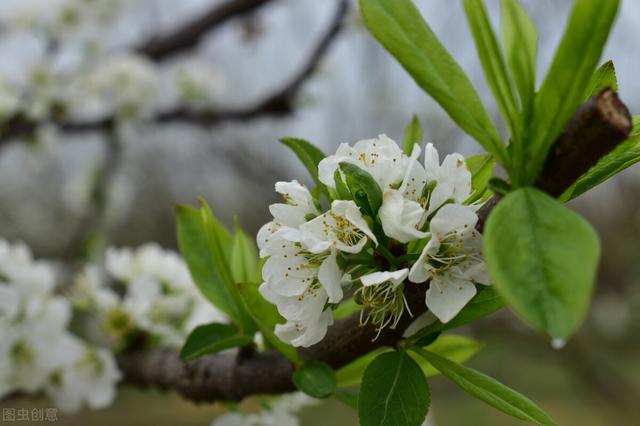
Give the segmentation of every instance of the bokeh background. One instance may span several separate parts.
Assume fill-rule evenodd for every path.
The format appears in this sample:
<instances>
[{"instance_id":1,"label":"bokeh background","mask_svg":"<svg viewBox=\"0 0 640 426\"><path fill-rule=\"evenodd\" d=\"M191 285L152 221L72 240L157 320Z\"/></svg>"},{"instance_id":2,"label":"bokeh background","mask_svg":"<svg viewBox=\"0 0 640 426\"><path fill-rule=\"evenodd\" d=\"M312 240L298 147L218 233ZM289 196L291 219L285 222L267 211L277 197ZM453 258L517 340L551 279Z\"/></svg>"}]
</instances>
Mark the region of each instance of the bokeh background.
<instances>
[{"instance_id":1,"label":"bokeh background","mask_svg":"<svg viewBox=\"0 0 640 426\"><path fill-rule=\"evenodd\" d=\"M277 117L261 114L246 120L221 120L211 125L195 125L191 122L133 123L121 135L116 161L96 197L96 172L103 171L110 154L106 132L94 131L68 133L45 129L34 136L5 139L0 145L0 238L25 241L39 257L74 259L82 254L86 240L80 237L95 216L100 216L99 227L109 244L132 247L152 240L175 249L174 204L207 199L217 215L230 225L235 214L247 229L255 232L268 218L267 205L276 199L272 186L276 180L307 179L304 170L277 138L288 136L304 137L330 153L342 142L351 142L385 133L397 141L413 113L422 121L427 141L433 142L441 152L479 153L479 146L453 126L452 122L364 30L354 1L343 27L318 66L296 93L291 112ZM572 203L600 232L603 249L598 285L590 315L580 333L562 351L555 351L547 340L530 332L508 312L501 312L462 331L486 342L486 347L469 364L494 376L537 401L562 425L640 425L640 166L627 171ZM192 48L151 63L161 76L194 61L214 69L220 78L215 91L215 108L226 110L253 105L294 80L333 18L338 0L274 0L212 29ZM35 68L45 66L70 76L57 90L71 90L74 73L81 62L77 47L89 39L99 40L102 51L90 63L123 52L169 32L225 1L221 0L92 0L115 10L107 25L82 29L52 44L32 22L57 16L65 0L1 0L0 9L0 77L10 84L31 84L27 77ZM160 392L125 389L111 409L61 417L62 424L208 425L223 406L197 406ZM499 116L481 70L459 0L416 0L428 21L470 76L494 117ZM625 0L603 60L612 59L616 65L621 96L634 114L640 112L640 28L640 1ZM521 424L476 401L442 379L433 379L432 417L435 425L514 425ZM571 0L521 0L540 30L539 77L547 69L571 5ZM301 424L310 426L323 424L356 425L355 414L337 402L329 401L303 411ZM171 84L165 83L154 91L159 103L171 104ZM0 402L0 406L47 406L47 400ZM487 0L495 24L499 21L499 0ZM25 21L17 31L12 25Z\"/></svg>"}]
</instances>

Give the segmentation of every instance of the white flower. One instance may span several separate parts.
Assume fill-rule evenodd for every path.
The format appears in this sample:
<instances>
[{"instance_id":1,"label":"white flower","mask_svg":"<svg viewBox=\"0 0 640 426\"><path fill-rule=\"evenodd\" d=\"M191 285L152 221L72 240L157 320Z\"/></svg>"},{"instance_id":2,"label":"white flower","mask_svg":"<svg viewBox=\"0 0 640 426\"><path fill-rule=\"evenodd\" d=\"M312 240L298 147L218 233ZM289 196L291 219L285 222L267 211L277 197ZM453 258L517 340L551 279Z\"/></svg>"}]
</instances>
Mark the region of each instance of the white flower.
<instances>
[{"instance_id":1,"label":"white flower","mask_svg":"<svg viewBox=\"0 0 640 426\"><path fill-rule=\"evenodd\" d=\"M94 115L108 114L113 111L122 118L132 119L148 117L158 106L158 89L160 84L156 69L152 63L143 57L134 55L119 55L104 58L86 77L80 78L76 88L84 96L76 96L74 105L72 107L75 114L87 114L87 110L92 111Z\"/></svg>"},{"instance_id":2,"label":"white flower","mask_svg":"<svg viewBox=\"0 0 640 426\"><path fill-rule=\"evenodd\" d=\"M53 399L57 407L67 412L77 412L84 404L93 409L100 409L110 406L115 398L116 390L116 385L121 376L112 353L104 349L86 347L79 357L67 366L59 371L53 377L53 381L46 386L47 394Z\"/></svg>"},{"instance_id":3,"label":"white flower","mask_svg":"<svg viewBox=\"0 0 640 426\"><path fill-rule=\"evenodd\" d=\"M270 205L269 209L274 219L261 227L257 235L257 243L260 250L261 257L265 257L264 248L267 244L271 236L282 227L287 227L296 228L306 222L309 215L319 215L312 196L306 187L295 180L288 182L277 182L274 189L284 198L284 203L277 203Z\"/></svg>"},{"instance_id":4,"label":"white flower","mask_svg":"<svg viewBox=\"0 0 640 426\"><path fill-rule=\"evenodd\" d=\"M426 237L429 234L420 230L424 224L426 217L424 208L418 202L405 198L399 190L387 190L384 194L383 203L379 210L379 215L383 229L386 235L402 243L407 243L412 240L419 239Z\"/></svg>"},{"instance_id":5,"label":"white flower","mask_svg":"<svg viewBox=\"0 0 640 426\"><path fill-rule=\"evenodd\" d=\"M454 204L448 204L439 209L431 221L430 226L431 237L409 274L410 282L421 283L431 279L430 286L426 294L426 306L443 322L449 322L471 300L476 293L476 289L474 283L485 284L489 283L481 253L482 246L480 234L475 229L477 217L473 207Z\"/></svg>"},{"instance_id":6,"label":"white flower","mask_svg":"<svg viewBox=\"0 0 640 426\"><path fill-rule=\"evenodd\" d=\"M120 339L137 330L144 331L160 339L165 345L180 346L190 331L198 325L215 321L220 322L228 321L227 317L204 299L191 279L187 267L179 256L154 244L145 244L136 250L108 248L105 265L107 277L103 277L97 268L88 268L77 278L72 295L75 302L81 306L92 307L99 313L102 327L111 338ZM120 281L125 289L124 294L119 297L109 285L108 277Z\"/></svg>"},{"instance_id":7,"label":"white flower","mask_svg":"<svg viewBox=\"0 0 640 426\"><path fill-rule=\"evenodd\" d=\"M377 246L377 239L373 234L355 202L348 200L334 200L329 211L300 226L300 230L302 234L302 241L311 253L323 252L331 248L335 248L345 253L359 253L370 239Z\"/></svg>"},{"instance_id":8,"label":"white flower","mask_svg":"<svg viewBox=\"0 0 640 426\"><path fill-rule=\"evenodd\" d=\"M298 321L289 321L284 324L277 324L275 328L275 335L280 339L297 347L309 347L319 342L325 337L328 327L333 324L333 315L331 310L326 310L312 323L305 323Z\"/></svg>"},{"instance_id":9,"label":"white flower","mask_svg":"<svg viewBox=\"0 0 640 426\"><path fill-rule=\"evenodd\" d=\"M353 164L370 173L383 191L400 183L405 175L407 157L396 143L385 135L380 135L377 139L361 140L352 147L345 143L341 144L334 155L329 156L318 163L319 180L330 188L335 188L334 175L340 163L345 162Z\"/></svg>"},{"instance_id":10,"label":"white flower","mask_svg":"<svg viewBox=\"0 0 640 426\"><path fill-rule=\"evenodd\" d=\"M431 194L429 205L429 213L433 212L449 199L451 199L456 203L462 203L470 197L472 191L471 180L472 175L467 166L464 157L457 153L447 155L441 165L439 161L439 154L433 145L428 143L425 149L425 160L424 169L426 176L428 182L435 181L437 183Z\"/></svg>"},{"instance_id":11,"label":"white flower","mask_svg":"<svg viewBox=\"0 0 640 426\"><path fill-rule=\"evenodd\" d=\"M374 272L360 277L362 287L357 292L356 297L361 300L363 307L361 314L361 323L365 324L370 321L377 326L379 332L391 323L391 329L396 326L405 309L406 303L401 285L407 277L409 273L409 269L403 269L391 272Z\"/></svg>"},{"instance_id":12,"label":"white flower","mask_svg":"<svg viewBox=\"0 0 640 426\"><path fill-rule=\"evenodd\" d=\"M5 387L16 391L35 392L43 387L53 372L65 364L70 356L77 352L78 348L74 339L65 332L70 316L70 307L66 301L60 298L54 298L44 305L42 310L37 317L27 321L16 323L6 329L0 347L0 358L10 361L3 366L10 371L0 372Z\"/></svg>"},{"instance_id":13,"label":"white flower","mask_svg":"<svg viewBox=\"0 0 640 426\"><path fill-rule=\"evenodd\" d=\"M223 78L217 70L198 62L191 62L180 65L175 74L175 78L180 100L184 102L192 108L201 109L209 108L213 106L217 97L222 90L224 83Z\"/></svg>"}]
</instances>

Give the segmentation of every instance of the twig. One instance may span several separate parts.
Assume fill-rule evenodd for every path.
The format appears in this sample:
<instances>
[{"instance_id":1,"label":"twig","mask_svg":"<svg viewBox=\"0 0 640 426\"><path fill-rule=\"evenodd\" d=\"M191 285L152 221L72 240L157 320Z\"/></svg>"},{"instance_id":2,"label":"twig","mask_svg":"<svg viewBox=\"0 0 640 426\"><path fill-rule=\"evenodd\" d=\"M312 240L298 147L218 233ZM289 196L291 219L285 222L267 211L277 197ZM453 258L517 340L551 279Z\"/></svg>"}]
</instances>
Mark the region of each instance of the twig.
<instances>
[{"instance_id":1,"label":"twig","mask_svg":"<svg viewBox=\"0 0 640 426\"><path fill-rule=\"evenodd\" d=\"M237 400L256 394L280 393L295 390L291 380L292 366L285 358L274 351L256 353L253 357L236 360L235 355L227 354L208 356L184 365L175 351L157 350L143 353L123 354L119 357L119 365L125 375L126 383L147 387L159 387L165 390L173 390L194 401ZM335 368L343 366L374 349L384 346L394 346L402 337L403 332L414 319L405 314L395 329L387 329L374 341L377 331L372 325L358 326L358 314L337 322L330 328L325 339L313 347L299 351L305 357L325 361ZM575 123L579 123L572 132L567 131L556 144L566 146L581 140L567 140L581 134L580 128L585 127L603 136L604 140L592 140L592 144L607 146L612 149L626 138L625 134L610 131L614 129L627 128L617 118L625 116L626 107L621 103L614 102L617 112L603 117L590 111L599 105L591 100L576 115L568 129ZM576 150L556 150L555 167L577 171L586 171L597 159L587 150L582 150L584 157L576 158ZM417 316L426 311L424 300L425 286L408 285L405 291L411 312ZM549 193L561 193L572 183L559 180L550 182ZM488 208L480 212L482 224L492 209ZM545 173L556 173L556 170L545 169Z\"/></svg>"},{"instance_id":2,"label":"twig","mask_svg":"<svg viewBox=\"0 0 640 426\"><path fill-rule=\"evenodd\" d=\"M272 1L273 0L230 0L220 5L216 3L211 9L192 20L185 23L178 28L165 35L150 40L136 49L139 54L144 55L154 60L162 60L176 53L193 47L199 42L201 38L232 18L246 14L254 11L260 7Z\"/></svg>"}]
</instances>

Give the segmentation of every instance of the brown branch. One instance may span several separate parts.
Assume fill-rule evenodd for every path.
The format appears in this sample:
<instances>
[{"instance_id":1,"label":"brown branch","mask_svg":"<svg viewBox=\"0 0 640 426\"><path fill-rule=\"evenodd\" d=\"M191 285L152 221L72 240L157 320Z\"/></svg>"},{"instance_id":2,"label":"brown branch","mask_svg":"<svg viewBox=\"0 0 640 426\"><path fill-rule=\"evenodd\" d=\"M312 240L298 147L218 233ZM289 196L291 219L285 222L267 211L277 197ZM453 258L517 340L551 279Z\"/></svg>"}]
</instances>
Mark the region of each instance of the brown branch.
<instances>
[{"instance_id":1,"label":"brown branch","mask_svg":"<svg viewBox=\"0 0 640 426\"><path fill-rule=\"evenodd\" d=\"M294 101L306 80L314 74L341 29L348 10L349 0L340 0L336 11L329 26L309 55L302 68L281 88L252 105L246 107L231 109L223 109L208 111L199 111L182 106L171 110L161 112L149 119L149 123L165 124L181 122L204 126L214 125L222 121L246 121L261 117L281 117L292 113L294 109ZM21 115L17 115L7 121L0 129L0 146L15 138L32 135L41 123L29 119ZM55 120L50 124L55 124L63 133L78 133L94 131L103 131L114 127L115 117L110 116L96 120L83 122Z\"/></svg>"},{"instance_id":2,"label":"brown branch","mask_svg":"<svg viewBox=\"0 0 640 426\"><path fill-rule=\"evenodd\" d=\"M631 116L627 108L612 89L605 89L596 96L589 99L576 113L552 148L544 165L542 173L534 185L555 197L559 196L592 167L604 156L629 137L633 126ZM495 196L481 208L478 228L481 232L489 212L499 202L499 197Z\"/></svg>"},{"instance_id":3,"label":"brown branch","mask_svg":"<svg viewBox=\"0 0 640 426\"><path fill-rule=\"evenodd\" d=\"M137 53L148 57L154 60L162 60L178 52L194 47L201 39L204 36L222 24L235 17L250 13L273 0L230 0L220 5L216 3L211 9L192 20L185 23L169 33L150 40L136 49Z\"/></svg>"},{"instance_id":4,"label":"brown branch","mask_svg":"<svg viewBox=\"0 0 640 426\"><path fill-rule=\"evenodd\" d=\"M154 351L146 353L124 354L119 357L119 364L129 384L173 390L194 401L237 400L256 394L272 394L295 390L290 378L293 368L285 358L274 351L269 351L246 356L229 354L208 356L187 364L181 363L175 351ZM593 153L594 149L601 155L611 150L627 137L631 128L631 121L626 108L613 92L605 92L588 102L578 111L565 132L556 143L553 152L555 166L564 170L563 176L579 175L594 165L598 158ZM413 320L406 314L395 330L387 329L375 341L376 329L371 326L360 327L356 316L338 321L330 328L325 339L313 347L299 351L305 357L325 361L333 367L338 368L379 347L396 345L402 337L402 333ZM416 316L426 311L424 300L425 286L407 285L405 292L411 311ZM572 183L563 179L553 180L543 176L541 182L549 182L544 189L553 194L561 193ZM482 226L492 207L480 211ZM599 138L586 137L583 128L594 132ZM556 176L557 170L545 167L545 173ZM600 114L603 105L611 106L607 114ZM582 146L582 150L569 148L574 145ZM490 205L495 206L496 200Z\"/></svg>"}]
</instances>

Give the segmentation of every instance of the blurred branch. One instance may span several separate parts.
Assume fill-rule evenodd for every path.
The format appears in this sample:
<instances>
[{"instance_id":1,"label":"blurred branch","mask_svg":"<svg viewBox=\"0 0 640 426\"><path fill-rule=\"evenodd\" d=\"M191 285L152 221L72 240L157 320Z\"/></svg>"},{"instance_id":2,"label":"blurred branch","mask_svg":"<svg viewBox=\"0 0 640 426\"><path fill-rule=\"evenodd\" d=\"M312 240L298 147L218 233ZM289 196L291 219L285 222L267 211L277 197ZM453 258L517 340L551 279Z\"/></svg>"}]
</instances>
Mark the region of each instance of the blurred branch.
<instances>
[{"instance_id":1,"label":"blurred branch","mask_svg":"<svg viewBox=\"0 0 640 426\"><path fill-rule=\"evenodd\" d=\"M192 20L185 23L168 34L154 38L136 49L137 53L148 57L154 60L159 60L164 59L178 52L194 47L200 40L204 36L232 18L252 12L273 0L229 0L222 4L215 4L209 10Z\"/></svg>"},{"instance_id":2,"label":"blurred branch","mask_svg":"<svg viewBox=\"0 0 640 426\"><path fill-rule=\"evenodd\" d=\"M272 350L265 352L211 355L186 364L181 362L176 351L156 350L157 351L123 354L119 358L119 365L125 375L125 383L145 387L159 387L165 390L173 390L194 401L238 400L254 394L272 394L295 390L291 377L293 368L287 359ZM601 156L626 139L631 128L631 122L625 107L613 92L607 92L589 100L576 114L564 133L554 145L554 166L564 169L566 174L582 173L598 161L592 154L593 145L597 145ZM403 333L413 320L409 315L403 316L396 329L385 329L375 341L377 331L373 325L360 326L358 313L350 318L337 321L328 331L327 336L319 343L307 349L299 350L302 356L327 362L334 368L339 368L376 348L384 346L395 346L402 338ZM425 286L410 285L404 290L411 311L416 317L426 311L424 300ZM549 180L545 174L540 180L548 183L545 190L553 194L561 193L572 183L564 180ZM556 149L574 144L580 146L584 141L583 127L600 137L588 139L590 145L579 150ZM608 98L606 104L615 107L607 115L598 114L601 98ZM480 228L498 200L494 200L488 207L480 211ZM544 173L552 176L560 171L545 167ZM582 156L576 154L582 152Z\"/></svg>"},{"instance_id":3,"label":"blurred branch","mask_svg":"<svg viewBox=\"0 0 640 426\"><path fill-rule=\"evenodd\" d=\"M291 114L294 110L294 102L296 97L306 80L314 74L342 27L344 19L347 13L349 4L349 0L339 0L338 6L328 28L310 53L301 69L281 88L252 105L240 108L221 109L209 111L199 111L182 106L158 114L150 119L150 123L163 124L181 122L204 126L209 126L224 121L246 121L262 117L277 117ZM29 119L21 115L17 115L7 121L0 129L0 146L14 138L28 136L34 133L41 123ZM61 119L48 124L55 124L63 133L76 133L94 131L103 131L114 127L117 121L115 117L111 116L100 119L83 122L66 121Z\"/></svg>"}]
</instances>

